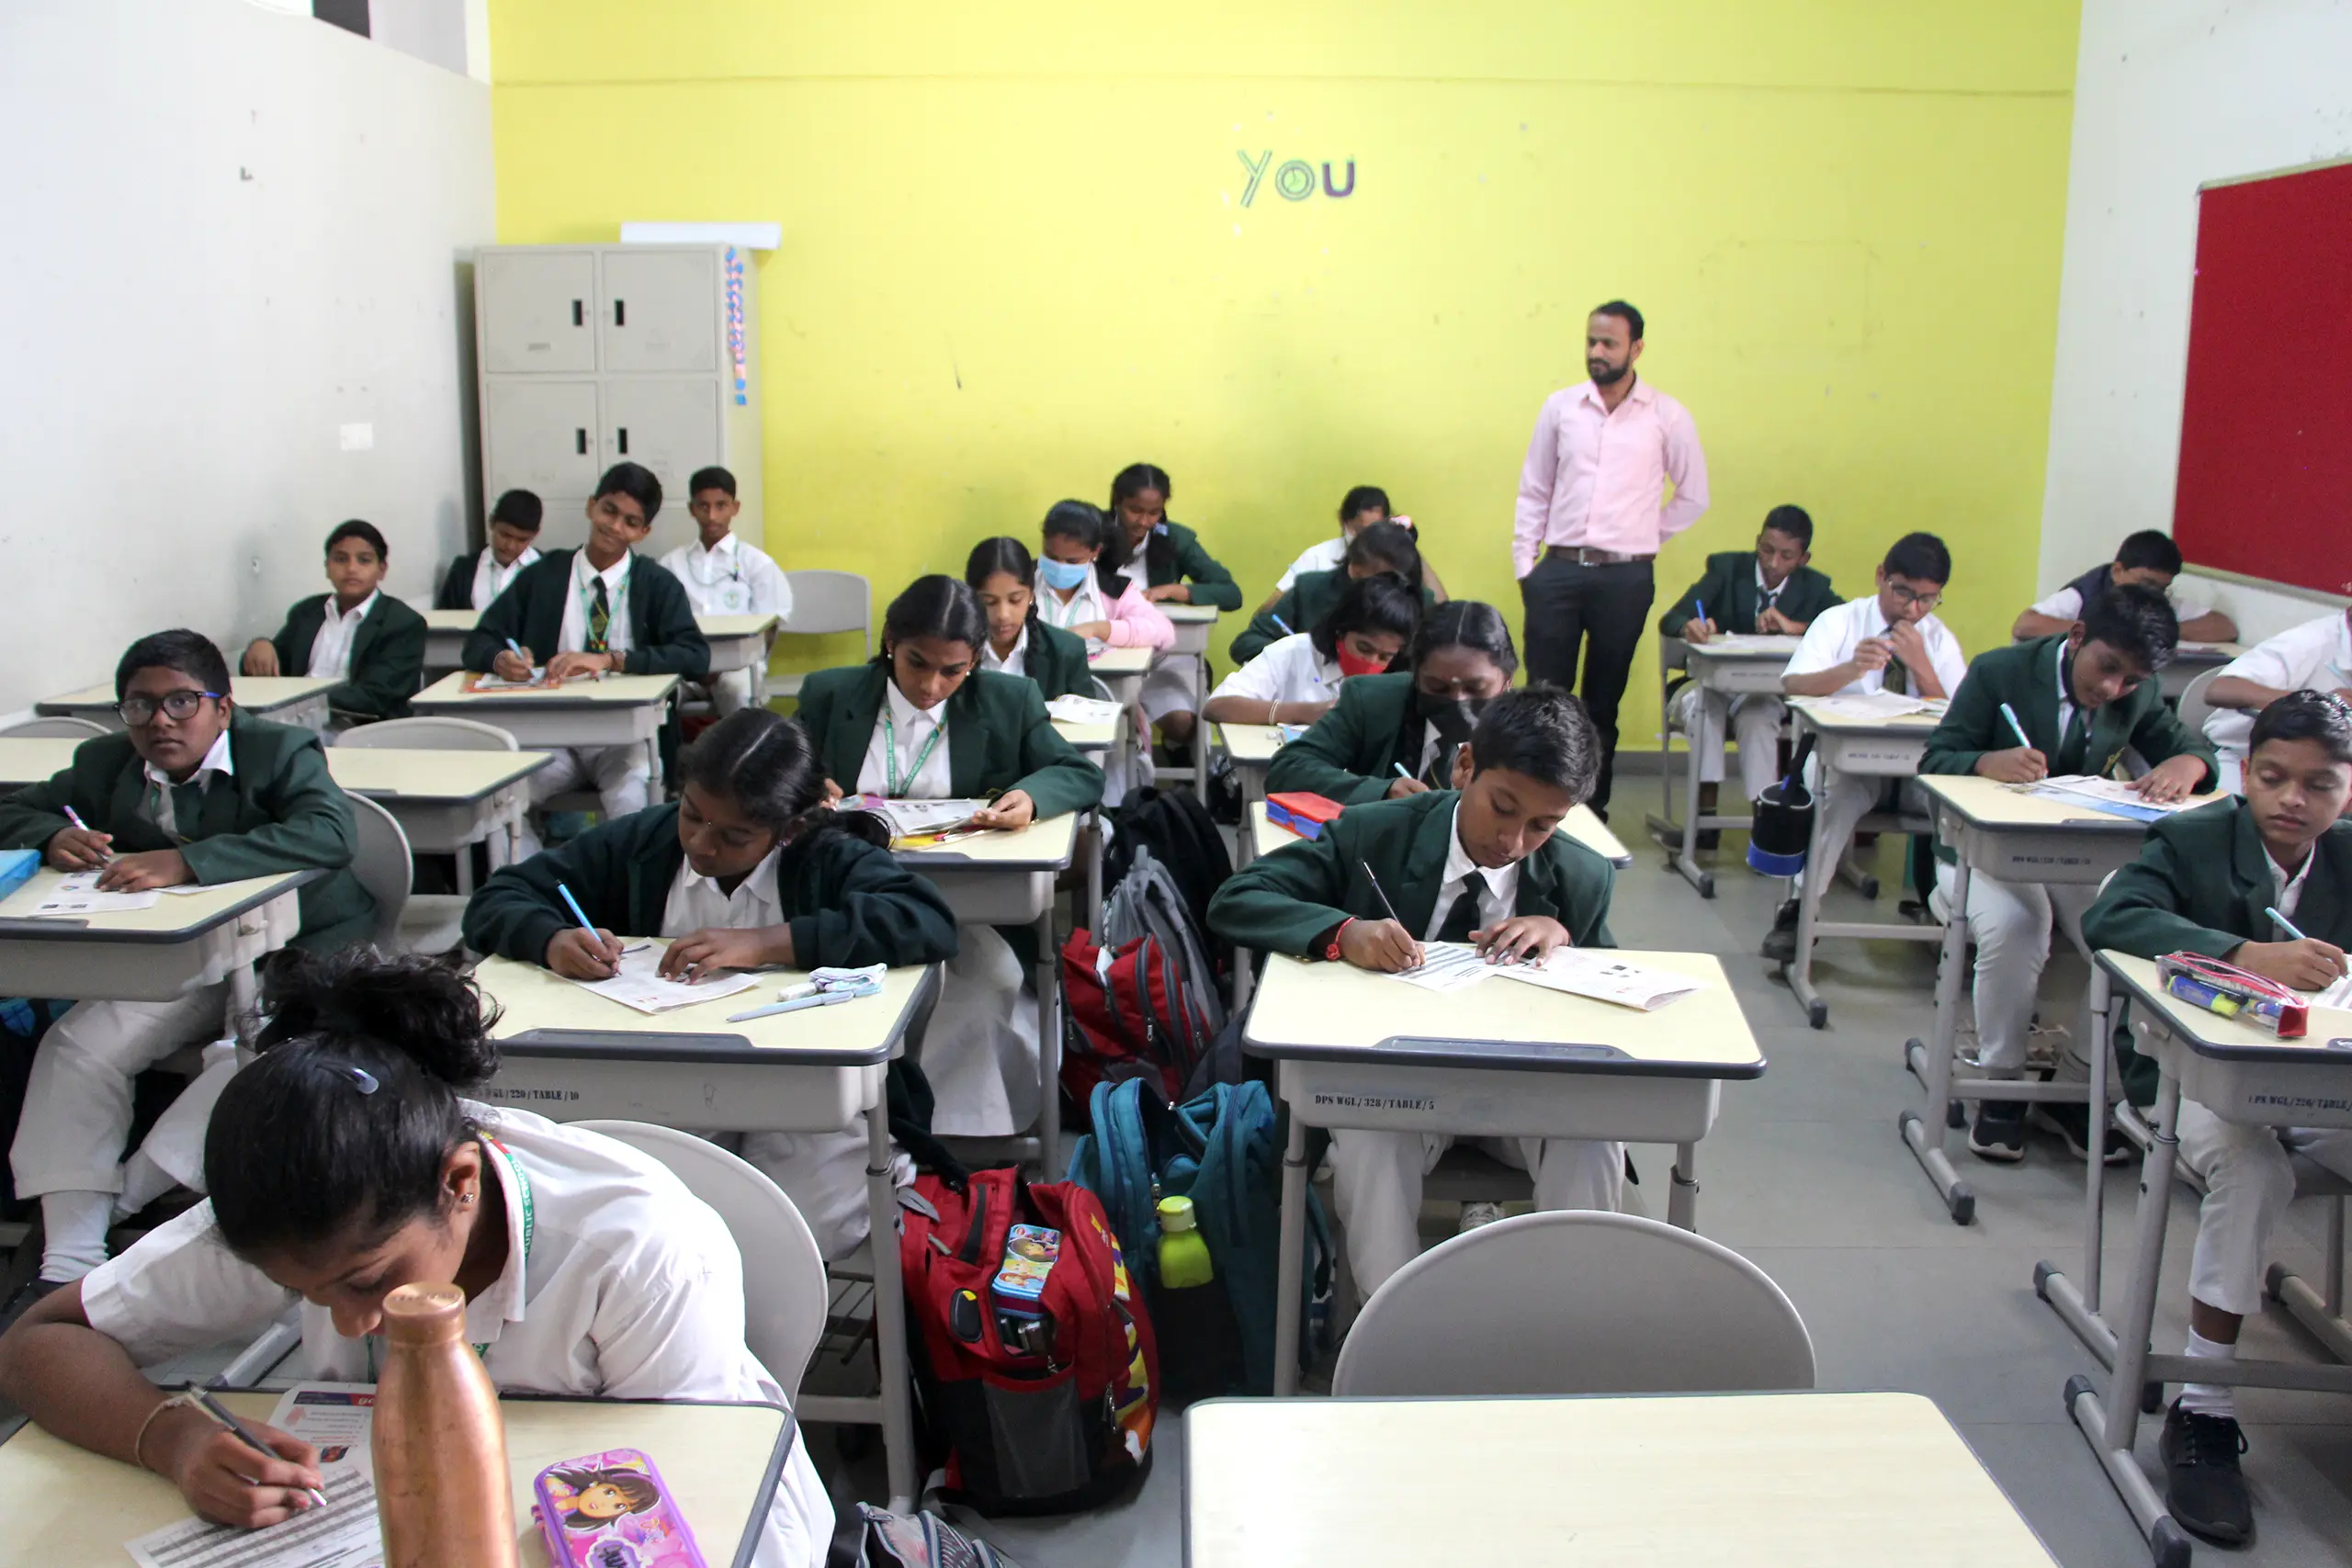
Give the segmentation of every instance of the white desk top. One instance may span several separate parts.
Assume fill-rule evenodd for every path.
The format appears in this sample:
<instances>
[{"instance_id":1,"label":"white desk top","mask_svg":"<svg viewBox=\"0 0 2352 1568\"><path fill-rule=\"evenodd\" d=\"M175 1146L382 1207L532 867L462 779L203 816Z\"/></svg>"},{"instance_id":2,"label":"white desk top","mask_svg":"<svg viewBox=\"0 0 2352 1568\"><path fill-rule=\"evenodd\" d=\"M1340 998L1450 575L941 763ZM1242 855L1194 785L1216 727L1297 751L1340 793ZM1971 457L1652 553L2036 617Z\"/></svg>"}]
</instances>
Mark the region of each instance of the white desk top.
<instances>
[{"instance_id":1,"label":"white desk top","mask_svg":"<svg viewBox=\"0 0 2352 1568\"><path fill-rule=\"evenodd\" d=\"M1035 821L1022 829L987 832L932 848L894 851L902 864L926 874L965 871L1028 871L1066 869L1071 861L1080 816L1074 812Z\"/></svg>"},{"instance_id":2,"label":"white desk top","mask_svg":"<svg viewBox=\"0 0 2352 1568\"><path fill-rule=\"evenodd\" d=\"M479 677L471 671L454 671L429 685L411 700L413 708L488 707L502 705L531 705L540 706L642 706L664 700L679 682L676 675L627 675L571 681L554 688L536 687L478 693L470 689Z\"/></svg>"},{"instance_id":3,"label":"white desk top","mask_svg":"<svg viewBox=\"0 0 2352 1568\"><path fill-rule=\"evenodd\" d=\"M1996 829L2059 829L2144 835L2151 823L2028 793L2025 787L2006 784L1976 775L1921 774L1917 782L1973 826ZM2224 797L2216 793L2193 797L2199 807Z\"/></svg>"},{"instance_id":4,"label":"white desk top","mask_svg":"<svg viewBox=\"0 0 2352 1568\"><path fill-rule=\"evenodd\" d=\"M1702 643L1685 643L1686 657L1691 659L1751 661L1786 660L1793 655L1802 641L1801 637L1786 636L1729 634Z\"/></svg>"},{"instance_id":5,"label":"white desk top","mask_svg":"<svg viewBox=\"0 0 2352 1568\"><path fill-rule=\"evenodd\" d=\"M1820 730L1843 734L1911 735L1922 739L1940 723L1941 713L1915 713L1889 718L1869 718L1850 716L1823 706L1839 700L1834 697L1791 697L1788 704L1804 716L1807 723Z\"/></svg>"},{"instance_id":6,"label":"white desk top","mask_svg":"<svg viewBox=\"0 0 2352 1568\"><path fill-rule=\"evenodd\" d=\"M1600 818L1586 806L1576 806L1563 825L1563 830L1620 868L1630 865L1632 857ZM1261 855L1302 840L1289 829L1271 822L1264 801L1253 801L1250 807L1253 852Z\"/></svg>"},{"instance_id":7,"label":"white desk top","mask_svg":"<svg viewBox=\"0 0 2352 1568\"><path fill-rule=\"evenodd\" d=\"M47 780L70 766L74 752L88 736L78 738L0 738L0 788L13 788Z\"/></svg>"},{"instance_id":8,"label":"white desk top","mask_svg":"<svg viewBox=\"0 0 2352 1568\"><path fill-rule=\"evenodd\" d=\"M1159 602L1158 606L1173 624L1213 624L1223 612L1212 605Z\"/></svg>"},{"instance_id":9,"label":"white desk top","mask_svg":"<svg viewBox=\"0 0 2352 1568\"><path fill-rule=\"evenodd\" d=\"M1056 719L1052 726L1071 746L1082 751L1107 750L1114 741L1117 730L1116 722L1081 723Z\"/></svg>"},{"instance_id":10,"label":"white desk top","mask_svg":"<svg viewBox=\"0 0 2352 1568\"><path fill-rule=\"evenodd\" d=\"M1645 966L1684 974L1705 982L1700 989L1657 1010L1646 1013L1497 977L1449 993L1437 993L1347 964L1270 954L1254 995L1243 1041L1252 1054L1272 1057L1414 1063L1436 1066L1733 1078L1760 1077L1766 1064L1717 958L1709 953L1625 951L1622 956Z\"/></svg>"},{"instance_id":11,"label":"white desk top","mask_svg":"<svg viewBox=\"0 0 2352 1568\"><path fill-rule=\"evenodd\" d=\"M1095 674L1108 676L1141 675L1148 671L1157 650L1143 647L1114 647L1106 649L1090 659L1090 671Z\"/></svg>"},{"instance_id":12,"label":"white desk top","mask_svg":"<svg viewBox=\"0 0 2352 1568\"><path fill-rule=\"evenodd\" d=\"M490 795L548 764L553 757L548 752L470 750L465 751L417 750L342 746L326 750L330 771L338 784L350 793L414 800L470 801Z\"/></svg>"},{"instance_id":13,"label":"white desk top","mask_svg":"<svg viewBox=\"0 0 2352 1568\"><path fill-rule=\"evenodd\" d=\"M1284 743L1282 727L1247 724L1221 724L1216 727L1219 741L1235 762L1245 764L1263 764L1269 762Z\"/></svg>"},{"instance_id":14,"label":"white desk top","mask_svg":"<svg viewBox=\"0 0 2352 1568\"><path fill-rule=\"evenodd\" d=\"M548 1561L530 1513L533 1479L549 1465L621 1446L641 1449L658 1464L707 1560L729 1563L751 1528L765 1519L779 1441L791 1432L783 1413L774 1406L511 1399L501 1400L514 1493L520 1563L539 1568ZM0 1516L7 1518L10 1560L44 1568L119 1568L130 1561L122 1543L188 1517L177 1489L161 1476L83 1450L28 1425L0 1447ZM277 1401L274 1394L228 1393L220 1397L242 1416L265 1421Z\"/></svg>"},{"instance_id":15,"label":"white desk top","mask_svg":"<svg viewBox=\"0 0 2352 1568\"><path fill-rule=\"evenodd\" d=\"M890 1058L933 971L925 966L889 969L878 996L733 1023L728 1016L774 1002L780 988L806 977L802 971L762 971L753 988L657 1015L641 1013L557 976L538 965L492 956L473 972L481 991L503 1010L492 1033L514 1057L576 1056L586 1047L617 1058L740 1063L747 1055L787 1057L800 1065L865 1065Z\"/></svg>"},{"instance_id":16,"label":"white desk top","mask_svg":"<svg viewBox=\"0 0 2352 1568\"><path fill-rule=\"evenodd\" d=\"M698 615L695 617L699 629L707 638L736 638L763 635L780 624L781 617L772 613L761 614L718 615Z\"/></svg>"},{"instance_id":17,"label":"white desk top","mask_svg":"<svg viewBox=\"0 0 2352 1568\"><path fill-rule=\"evenodd\" d=\"M232 677L231 694L239 707L259 716L323 694L342 682L334 677L254 677L240 675ZM113 683L109 681L49 698L36 705L36 711L46 714L102 710L110 716L119 700Z\"/></svg>"},{"instance_id":18,"label":"white desk top","mask_svg":"<svg viewBox=\"0 0 2352 1568\"><path fill-rule=\"evenodd\" d=\"M133 944L175 942L190 940L281 893L295 890L325 874L322 871L309 870L213 885L186 895L164 890L154 905L143 909L110 912L73 919L29 919L28 914L63 880L63 874L45 868L0 903L0 941L104 940Z\"/></svg>"},{"instance_id":19,"label":"white desk top","mask_svg":"<svg viewBox=\"0 0 2352 1568\"><path fill-rule=\"evenodd\" d=\"M1948 1421L1925 1397L1898 1393L1793 1393L1670 1397L1454 1400L1209 1400L1189 1409L1184 1444L1186 1562L1190 1568L1396 1568L1470 1560L1578 1568L2054 1568L2054 1561Z\"/></svg>"},{"instance_id":20,"label":"white desk top","mask_svg":"<svg viewBox=\"0 0 2352 1568\"><path fill-rule=\"evenodd\" d=\"M2329 1065L2352 1068L2352 1010L2313 1007L2310 1011L2305 1037L2284 1040L2265 1030L2229 1019L2171 997L2160 988L2156 963L2102 949L2097 958L2132 995L2136 1003L2162 1016L2174 1033L2199 1055L2235 1060L2267 1060L2299 1065Z\"/></svg>"},{"instance_id":21,"label":"white desk top","mask_svg":"<svg viewBox=\"0 0 2352 1568\"><path fill-rule=\"evenodd\" d=\"M481 611L467 609L429 609L422 612L429 631L439 632L470 632L478 626Z\"/></svg>"},{"instance_id":22,"label":"white desk top","mask_svg":"<svg viewBox=\"0 0 2352 1568\"><path fill-rule=\"evenodd\" d=\"M2181 641L2177 645L2174 662L2219 663L2233 660L2244 653L2245 648L2237 642Z\"/></svg>"}]
</instances>

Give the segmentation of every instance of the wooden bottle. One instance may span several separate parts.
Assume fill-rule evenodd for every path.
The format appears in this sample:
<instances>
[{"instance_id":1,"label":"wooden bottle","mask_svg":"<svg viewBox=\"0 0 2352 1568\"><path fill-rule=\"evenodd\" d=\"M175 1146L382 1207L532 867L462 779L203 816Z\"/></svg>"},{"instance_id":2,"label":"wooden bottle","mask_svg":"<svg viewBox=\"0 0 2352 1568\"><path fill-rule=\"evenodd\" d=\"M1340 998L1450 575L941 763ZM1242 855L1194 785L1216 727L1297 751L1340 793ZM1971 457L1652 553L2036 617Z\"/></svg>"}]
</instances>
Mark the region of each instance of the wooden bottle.
<instances>
[{"instance_id":1,"label":"wooden bottle","mask_svg":"<svg viewBox=\"0 0 2352 1568\"><path fill-rule=\"evenodd\" d=\"M464 1338L465 1295L455 1284L412 1284L392 1292L383 1302L383 1330L390 1344L372 1413L372 1457L387 1568L515 1568L516 1539L503 1424L493 1388L480 1359Z\"/></svg>"}]
</instances>

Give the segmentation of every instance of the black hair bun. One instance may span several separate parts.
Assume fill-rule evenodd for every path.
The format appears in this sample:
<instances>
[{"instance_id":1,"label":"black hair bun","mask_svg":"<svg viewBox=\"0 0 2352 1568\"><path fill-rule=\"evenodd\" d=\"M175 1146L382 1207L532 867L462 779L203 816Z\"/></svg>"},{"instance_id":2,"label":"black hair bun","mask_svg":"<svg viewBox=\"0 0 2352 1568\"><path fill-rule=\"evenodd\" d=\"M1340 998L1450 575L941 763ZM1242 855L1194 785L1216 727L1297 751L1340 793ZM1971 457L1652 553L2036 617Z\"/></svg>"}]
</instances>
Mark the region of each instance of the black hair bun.
<instances>
[{"instance_id":1,"label":"black hair bun","mask_svg":"<svg viewBox=\"0 0 2352 1568\"><path fill-rule=\"evenodd\" d=\"M313 1041L328 1046L367 1041L404 1055L427 1075L460 1091L486 1083L499 1068L500 1053L489 1032L498 1017L471 978L440 958L416 954L388 955L368 945L322 955L289 949L269 963L263 990L264 1022L255 1043L262 1052L293 1041Z\"/></svg>"}]
</instances>

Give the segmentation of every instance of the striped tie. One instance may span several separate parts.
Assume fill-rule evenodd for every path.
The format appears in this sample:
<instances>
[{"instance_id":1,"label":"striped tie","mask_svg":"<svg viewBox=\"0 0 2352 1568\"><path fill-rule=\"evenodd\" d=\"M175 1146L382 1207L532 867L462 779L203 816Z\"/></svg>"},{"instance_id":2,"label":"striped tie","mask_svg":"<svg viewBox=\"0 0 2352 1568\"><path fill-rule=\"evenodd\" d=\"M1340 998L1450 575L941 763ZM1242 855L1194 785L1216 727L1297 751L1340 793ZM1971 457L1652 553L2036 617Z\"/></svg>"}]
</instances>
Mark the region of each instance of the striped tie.
<instances>
[{"instance_id":1,"label":"striped tie","mask_svg":"<svg viewBox=\"0 0 2352 1568\"><path fill-rule=\"evenodd\" d=\"M588 615L585 652L595 654L606 653L611 617L610 607L605 582L602 577L594 578L594 594Z\"/></svg>"}]
</instances>

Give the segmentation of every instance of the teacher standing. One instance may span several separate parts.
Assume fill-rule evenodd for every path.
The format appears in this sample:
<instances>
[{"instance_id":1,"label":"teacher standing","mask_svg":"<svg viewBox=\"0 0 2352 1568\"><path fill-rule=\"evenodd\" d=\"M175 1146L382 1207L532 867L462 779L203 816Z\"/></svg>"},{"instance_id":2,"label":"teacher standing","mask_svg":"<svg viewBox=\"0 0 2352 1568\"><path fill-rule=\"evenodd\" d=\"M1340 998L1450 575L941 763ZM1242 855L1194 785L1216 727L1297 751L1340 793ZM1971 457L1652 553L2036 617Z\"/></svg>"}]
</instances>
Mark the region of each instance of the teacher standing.
<instances>
[{"instance_id":1,"label":"teacher standing","mask_svg":"<svg viewBox=\"0 0 2352 1568\"><path fill-rule=\"evenodd\" d=\"M1590 312L1586 333L1589 381L1551 394L1539 413L1521 478L1512 555L1524 608L1526 661L1532 679L1574 690L1584 640L1589 637L1581 696L1602 741L1601 764L1592 805L1604 812L1610 797L1619 706L1655 593L1654 561L1665 540L1697 521L1709 504L1705 462L1694 424L1684 405L1639 378L1634 367L1643 350L1644 317L1633 305L1614 299ZM1675 488L1670 503L1664 495L1668 479Z\"/></svg>"}]
</instances>

